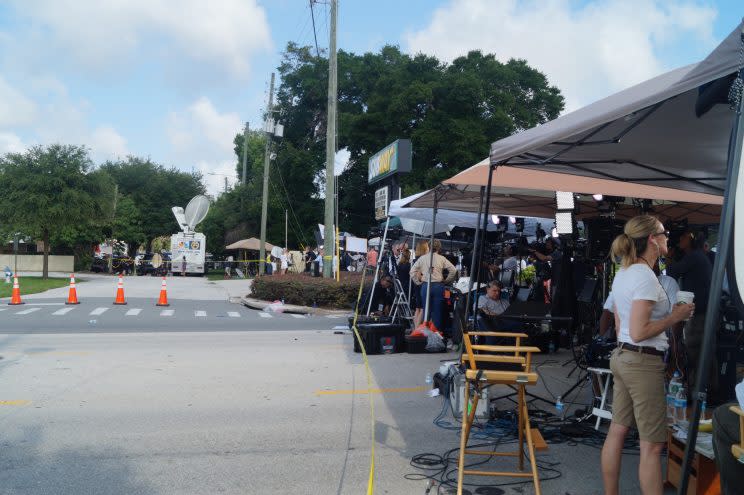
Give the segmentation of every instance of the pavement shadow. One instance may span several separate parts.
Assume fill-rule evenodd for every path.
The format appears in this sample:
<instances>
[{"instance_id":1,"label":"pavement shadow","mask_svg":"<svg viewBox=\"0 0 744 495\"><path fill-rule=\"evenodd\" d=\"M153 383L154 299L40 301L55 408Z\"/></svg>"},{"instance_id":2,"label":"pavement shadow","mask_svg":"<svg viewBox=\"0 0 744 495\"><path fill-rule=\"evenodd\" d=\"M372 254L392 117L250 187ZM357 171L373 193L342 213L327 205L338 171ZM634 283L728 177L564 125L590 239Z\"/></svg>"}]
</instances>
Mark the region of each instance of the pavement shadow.
<instances>
[{"instance_id":1,"label":"pavement shadow","mask_svg":"<svg viewBox=\"0 0 744 495\"><path fill-rule=\"evenodd\" d=\"M105 493L109 495L156 495L156 490L136 478L135 470L127 464L125 455L121 450L114 448L106 448L105 450L60 448L52 451L45 445L42 427L30 427L14 435L4 434L0 444L3 454L0 459L0 492L6 495L75 495Z\"/></svg>"}]
</instances>

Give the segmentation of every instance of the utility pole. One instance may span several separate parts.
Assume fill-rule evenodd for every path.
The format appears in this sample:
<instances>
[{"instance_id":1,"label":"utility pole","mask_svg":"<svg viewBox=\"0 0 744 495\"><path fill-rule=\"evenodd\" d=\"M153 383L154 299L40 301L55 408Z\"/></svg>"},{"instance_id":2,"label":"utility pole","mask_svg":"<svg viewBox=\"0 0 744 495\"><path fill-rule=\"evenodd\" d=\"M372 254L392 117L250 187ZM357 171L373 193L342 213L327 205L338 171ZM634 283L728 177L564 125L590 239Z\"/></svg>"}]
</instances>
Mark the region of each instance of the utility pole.
<instances>
[{"instance_id":1,"label":"utility pole","mask_svg":"<svg viewBox=\"0 0 744 495\"><path fill-rule=\"evenodd\" d=\"M224 192L227 193L228 191L228 177L224 177Z\"/></svg>"},{"instance_id":2,"label":"utility pole","mask_svg":"<svg viewBox=\"0 0 744 495\"><path fill-rule=\"evenodd\" d=\"M264 275L266 252L265 248L267 220L268 193L270 162L271 144L273 133L273 129L266 125L266 137L264 163L263 180L262 210L261 219L259 266L259 275ZM273 120L273 95L275 74L272 72L270 82L269 99L267 115L267 124Z\"/></svg>"},{"instance_id":3,"label":"utility pole","mask_svg":"<svg viewBox=\"0 0 744 495\"><path fill-rule=\"evenodd\" d=\"M337 96L337 51L336 42L337 20L337 0L330 0L331 9L330 14L329 66L329 72L327 114L326 172L324 232L323 278L332 278L333 272L334 234L334 207L335 179L334 168L336 149L336 118Z\"/></svg>"},{"instance_id":4,"label":"utility pole","mask_svg":"<svg viewBox=\"0 0 744 495\"><path fill-rule=\"evenodd\" d=\"M247 167L247 151L248 145L249 123L247 122L245 123L244 132L243 152L242 157L242 179L241 181L242 185L246 185Z\"/></svg>"},{"instance_id":5,"label":"utility pole","mask_svg":"<svg viewBox=\"0 0 744 495\"><path fill-rule=\"evenodd\" d=\"M285 241L284 245L285 249L288 248L288 210L285 209Z\"/></svg>"}]
</instances>

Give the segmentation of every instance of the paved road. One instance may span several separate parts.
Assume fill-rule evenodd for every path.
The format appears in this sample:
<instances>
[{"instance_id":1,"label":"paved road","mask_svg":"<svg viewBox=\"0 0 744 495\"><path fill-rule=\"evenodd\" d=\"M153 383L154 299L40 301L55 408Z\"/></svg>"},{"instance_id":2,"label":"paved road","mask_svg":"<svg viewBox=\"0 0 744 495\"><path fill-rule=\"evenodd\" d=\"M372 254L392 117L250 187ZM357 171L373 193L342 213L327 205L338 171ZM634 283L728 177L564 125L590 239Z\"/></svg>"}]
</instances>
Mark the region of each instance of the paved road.
<instances>
[{"instance_id":1,"label":"paved road","mask_svg":"<svg viewBox=\"0 0 744 495\"><path fill-rule=\"evenodd\" d=\"M111 298L89 298L74 306L68 306L54 298L36 298L27 301L23 306L0 305L0 332L9 333L86 333L141 332L220 331L328 330L347 324L344 316L317 316L263 312L252 310L240 304L213 300L195 301L171 298L169 307L157 307L152 299L138 298L128 298L126 306L113 306Z\"/></svg>"},{"instance_id":2,"label":"paved road","mask_svg":"<svg viewBox=\"0 0 744 495\"><path fill-rule=\"evenodd\" d=\"M370 356L371 376L369 385L360 355L353 352L350 333L337 334L332 327L345 325L345 319L272 314L267 316L219 298L198 281L204 300L172 299L169 317L155 307L153 298L130 297L126 307L114 307L111 297L94 298L89 291L81 305L68 309L57 298L31 297L23 307L0 306L0 468L0 492L4 495L95 495L307 494L338 495L365 493L370 459L370 396L373 400L376 462L375 493L392 495L424 493L425 481L405 479L404 475L418 472L409 465L412 456L426 452L441 454L459 445L459 432L437 428L431 421L442 409L441 399L426 398L421 386L426 372L435 372L443 359L457 359L456 354ZM597 449L563 444L541 454L540 459L563 472L560 478L544 483L542 492L578 495L602 491ZM540 372L552 391L566 390L574 380L560 364L570 356L539 356ZM623 463L623 493L639 493L636 480L637 457L629 456ZM533 493L531 487L503 487L506 493ZM548 397L541 383L535 391ZM142 289L150 290L150 283L144 280ZM187 280L179 290L188 293ZM590 401L588 386L583 399ZM513 407L504 399L502 407Z\"/></svg>"}]
</instances>

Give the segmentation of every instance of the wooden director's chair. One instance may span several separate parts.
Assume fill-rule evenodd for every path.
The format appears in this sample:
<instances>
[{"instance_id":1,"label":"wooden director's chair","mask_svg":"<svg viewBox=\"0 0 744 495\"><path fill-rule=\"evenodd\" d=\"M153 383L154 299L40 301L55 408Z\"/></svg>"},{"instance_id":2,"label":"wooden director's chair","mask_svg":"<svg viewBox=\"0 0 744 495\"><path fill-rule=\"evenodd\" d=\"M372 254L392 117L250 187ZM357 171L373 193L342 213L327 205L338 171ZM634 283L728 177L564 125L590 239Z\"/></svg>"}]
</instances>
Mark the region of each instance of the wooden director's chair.
<instances>
[{"instance_id":1,"label":"wooden director's chair","mask_svg":"<svg viewBox=\"0 0 744 495\"><path fill-rule=\"evenodd\" d=\"M730 406L730 410L739 416L740 426L740 435L739 444L733 444L731 447L731 454L741 462L744 458L744 411L737 406Z\"/></svg>"},{"instance_id":2,"label":"wooden director's chair","mask_svg":"<svg viewBox=\"0 0 744 495\"><path fill-rule=\"evenodd\" d=\"M458 485L457 494L462 495L464 475L489 476L500 476L532 478L536 495L541 494L535 455L535 442L545 445L538 430L531 431L525 394L525 386L537 384L538 374L531 371L531 355L541 351L536 347L527 347L520 345L528 336L522 333L486 332L471 332L462 334L465 346L462 360L466 366L461 439L458 470ZM479 399L479 387L496 384L511 385L517 389L518 433L518 450L513 452L501 452L468 450L467 446ZM518 457L519 471L509 472L473 470L465 470L465 455L498 456ZM514 345L474 345L471 340L472 336L515 339ZM526 440L531 467L531 472L524 472L524 446ZM471 396L471 389L476 392Z\"/></svg>"}]
</instances>

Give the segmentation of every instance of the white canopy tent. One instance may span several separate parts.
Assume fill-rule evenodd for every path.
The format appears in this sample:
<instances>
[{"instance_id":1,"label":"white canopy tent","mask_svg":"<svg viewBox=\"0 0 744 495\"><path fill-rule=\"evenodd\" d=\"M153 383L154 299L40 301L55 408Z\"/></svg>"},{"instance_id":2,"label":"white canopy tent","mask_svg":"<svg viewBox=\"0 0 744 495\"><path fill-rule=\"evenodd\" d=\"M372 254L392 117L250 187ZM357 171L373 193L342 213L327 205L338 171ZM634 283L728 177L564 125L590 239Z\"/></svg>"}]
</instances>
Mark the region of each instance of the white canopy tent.
<instances>
[{"instance_id":1,"label":"white canopy tent","mask_svg":"<svg viewBox=\"0 0 744 495\"><path fill-rule=\"evenodd\" d=\"M701 62L674 70L615 94L548 123L495 142L491 146L490 161L492 167L503 166L557 172L587 177L604 178L637 184L652 184L680 190L706 193L724 197L718 239L719 245L714 267L705 325L705 332L694 395L694 413L690 425L679 493L686 493L700 416L700 405L706 398L707 373L713 352L713 343L718 322L725 267L735 273L733 289L744 286L744 262L734 259L734 240L744 241L744 201L735 202L737 195L744 194L744 175L740 173L744 140L744 118L742 101L744 84L744 21L711 53ZM741 307L741 298L735 295Z\"/></svg>"},{"instance_id":2,"label":"white canopy tent","mask_svg":"<svg viewBox=\"0 0 744 495\"><path fill-rule=\"evenodd\" d=\"M432 232L432 207L417 208L408 206L424 196L431 194L429 190L400 199L392 201L388 211L389 215L400 219L403 229L419 236L430 236ZM482 222L477 212L477 203L474 211L463 211L444 209L437 209L436 223L433 233L440 233L448 231L454 227L479 228ZM525 223L524 234L528 236L534 236L537 222L547 226L552 224L553 218L543 218L525 217ZM497 225L492 222L488 222L488 231L498 231ZM508 232L515 232L514 224L508 224ZM503 216L520 216L507 213L498 213Z\"/></svg>"}]
</instances>

